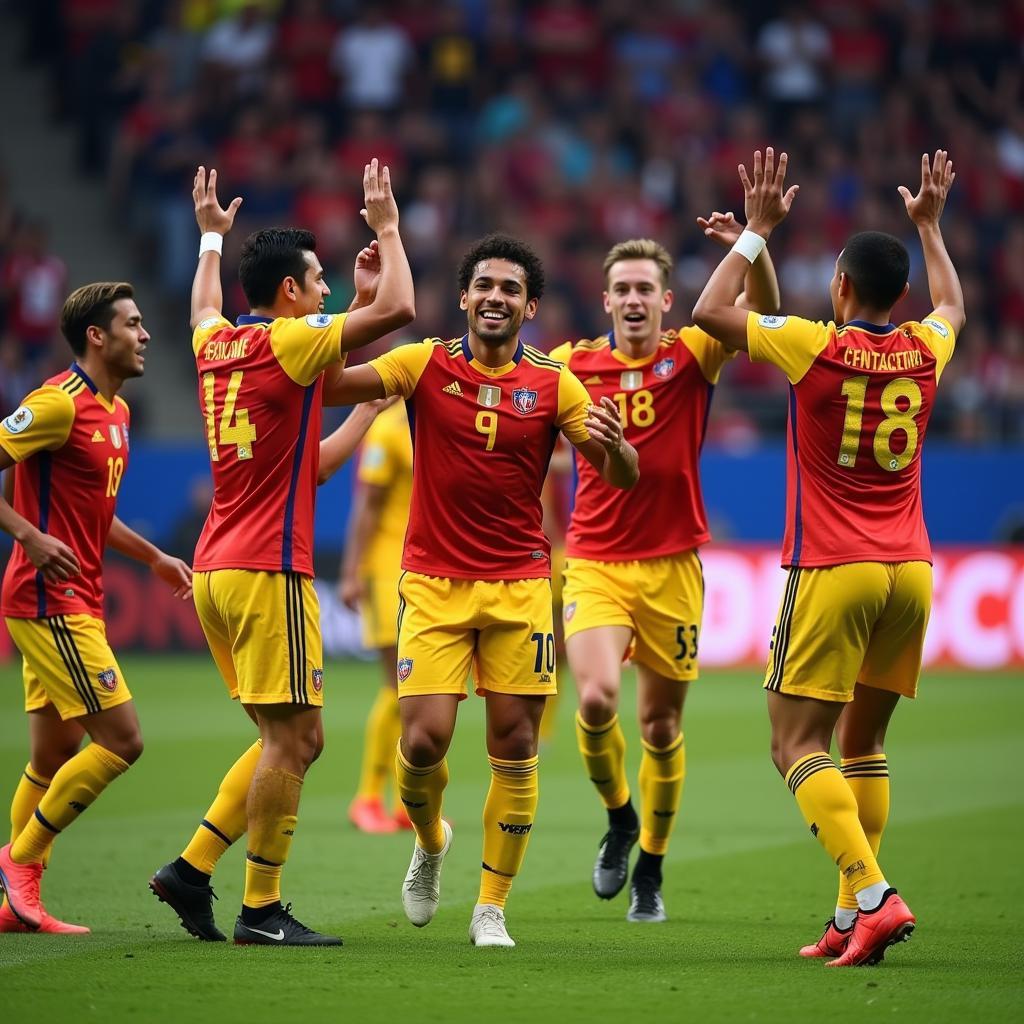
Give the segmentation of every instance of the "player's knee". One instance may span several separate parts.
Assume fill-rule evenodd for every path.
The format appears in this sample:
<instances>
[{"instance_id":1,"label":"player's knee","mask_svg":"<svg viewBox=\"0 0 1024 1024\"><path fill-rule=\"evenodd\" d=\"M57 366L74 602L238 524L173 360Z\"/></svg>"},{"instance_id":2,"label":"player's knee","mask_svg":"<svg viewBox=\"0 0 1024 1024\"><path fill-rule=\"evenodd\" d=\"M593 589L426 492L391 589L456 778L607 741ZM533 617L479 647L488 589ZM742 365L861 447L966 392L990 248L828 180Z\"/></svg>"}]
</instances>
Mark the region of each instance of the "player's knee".
<instances>
[{"instance_id":1,"label":"player's knee","mask_svg":"<svg viewBox=\"0 0 1024 1024\"><path fill-rule=\"evenodd\" d=\"M587 725L599 726L609 722L615 715L617 708L616 696L613 687L596 682L582 685L580 695L580 716Z\"/></svg>"},{"instance_id":2,"label":"player's knee","mask_svg":"<svg viewBox=\"0 0 1024 1024\"><path fill-rule=\"evenodd\" d=\"M426 726L419 723L406 723L403 729L402 748L405 757L412 764L418 767L427 767L438 763L445 756L446 748L442 737L436 734Z\"/></svg>"},{"instance_id":3,"label":"player's knee","mask_svg":"<svg viewBox=\"0 0 1024 1024\"><path fill-rule=\"evenodd\" d=\"M773 734L771 741L771 759L778 772L784 777L789 768L788 753L788 748L781 738Z\"/></svg>"},{"instance_id":4,"label":"player's knee","mask_svg":"<svg viewBox=\"0 0 1024 1024\"><path fill-rule=\"evenodd\" d=\"M325 742L322 730L317 730L316 736L312 737L309 764L311 764L320 758L324 750Z\"/></svg>"},{"instance_id":5,"label":"player's knee","mask_svg":"<svg viewBox=\"0 0 1024 1024\"><path fill-rule=\"evenodd\" d=\"M674 710L659 710L642 716L640 724L642 739L651 746L660 749L670 746L678 737L680 730L680 715Z\"/></svg>"},{"instance_id":6,"label":"player's knee","mask_svg":"<svg viewBox=\"0 0 1024 1024\"><path fill-rule=\"evenodd\" d=\"M144 745L141 730L131 730L121 734L101 744L129 765L133 764L142 756Z\"/></svg>"}]
</instances>

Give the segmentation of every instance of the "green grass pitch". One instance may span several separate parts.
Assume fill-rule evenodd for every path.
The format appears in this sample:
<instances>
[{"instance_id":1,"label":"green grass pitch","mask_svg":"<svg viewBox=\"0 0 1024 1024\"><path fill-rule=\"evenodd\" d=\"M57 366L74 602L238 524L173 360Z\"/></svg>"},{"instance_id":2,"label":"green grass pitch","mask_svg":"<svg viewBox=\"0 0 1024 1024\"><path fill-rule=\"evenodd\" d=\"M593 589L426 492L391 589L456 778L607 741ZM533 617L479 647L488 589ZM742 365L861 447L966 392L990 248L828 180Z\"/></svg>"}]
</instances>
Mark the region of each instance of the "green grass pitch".
<instances>
[{"instance_id":1,"label":"green grass pitch","mask_svg":"<svg viewBox=\"0 0 1024 1024\"><path fill-rule=\"evenodd\" d=\"M817 937L834 901L834 873L768 760L766 715L756 672L711 673L692 687L686 717L688 775L680 818L666 866L667 925L627 925L625 894L606 904L595 899L588 879L604 815L581 770L572 730L572 698L562 699L555 738L542 752L540 808L524 871L516 883L507 913L516 950L475 950L466 939L480 861L480 812L487 784L480 699L465 702L452 754L446 813L455 825L455 844L445 868L441 908L430 927L416 931L403 918L398 894L413 842L408 834L368 838L348 827L344 811L356 779L363 723L376 683L376 667L339 662L328 669L327 750L307 781L284 892L303 922L344 936L342 950L275 950L199 944L145 888L151 871L177 854L205 810L224 771L253 735L247 718L227 699L208 659L124 658L125 670L139 707L147 744L145 755L58 844L43 889L52 911L93 926L89 938L0 935L0 1003L5 1021L24 1021L305 1021L737 1021L991 1020L1013 1018L1024 1006L1020 868L1024 823L1021 761L1024 681L1009 675L932 674L923 681L921 699L903 705L889 734L894 806L883 848L883 866L918 914L918 932L877 968L831 972L795 956L798 946ZM27 757L19 669L0 667L0 803L5 802ZM243 851L237 845L224 859L215 878L218 922L229 934L241 898ZM623 714L634 777L639 754L629 681Z\"/></svg>"}]
</instances>

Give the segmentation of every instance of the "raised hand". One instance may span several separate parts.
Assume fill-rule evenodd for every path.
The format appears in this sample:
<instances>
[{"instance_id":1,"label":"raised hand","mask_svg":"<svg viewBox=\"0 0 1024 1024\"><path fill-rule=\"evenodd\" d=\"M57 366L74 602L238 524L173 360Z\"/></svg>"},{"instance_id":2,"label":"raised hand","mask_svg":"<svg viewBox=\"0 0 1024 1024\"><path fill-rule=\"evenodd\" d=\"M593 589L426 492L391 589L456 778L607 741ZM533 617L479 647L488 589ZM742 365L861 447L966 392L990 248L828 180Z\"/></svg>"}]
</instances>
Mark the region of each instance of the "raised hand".
<instances>
[{"instance_id":1,"label":"raised hand","mask_svg":"<svg viewBox=\"0 0 1024 1024\"><path fill-rule=\"evenodd\" d=\"M356 257L353 276L355 291L355 299L354 306L366 306L373 302L376 295L381 273L381 264L378 241L373 240L369 245L360 250Z\"/></svg>"},{"instance_id":2,"label":"raised hand","mask_svg":"<svg viewBox=\"0 0 1024 1024\"><path fill-rule=\"evenodd\" d=\"M338 583L337 594L342 603L352 611L358 611L361 604L366 598L366 586L364 581L357 577L345 577Z\"/></svg>"},{"instance_id":3,"label":"raised hand","mask_svg":"<svg viewBox=\"0 0 1024 1024\"><path fill-rule=\"evenodd\" d=\"M769 146L765 151L763 165L761 151L755 151L753 161L753 183L749 178L745 166L741 164L737 167L744 190L747 228L766 237L786 217L799 190L799 185L792 185L787 191L783 192L788 160L788 153L780 153L777 171L775 166L773 149Z\"/></svg>"},{"instance_id":4,"label":"raised hand","mask_svg":"<svg viewBox=\"0 0 1024 1024\"><path fill-rule=\"evenodd\" d=\"M931 162L927 153L922 154L921 175L921 185L917 195L913 196L907 187L899 185L898 190L904 201L908 215L913 222L918 225L938 223L955 176L952 161L948 159L948 151L937 150Z\"/></svg>"},{"instance_id":5,"label":"raised hand","mask_svg":"<svg viewBox=\"0 0 1024 1024\"><path fill-rule=\"evenodd\" d=\"M364 207L360 212L371 229L379 235L384 229L397 228L399 220L398 208L392 191L389 168L385 165L380 165L376 157L364 169L363 183L364 193Z\"/></svg>"},{"instance_id":6,"label":"raised hand","mask_svg":"<svg viewBox=\"0 0 1024 1024\"><path fill-rule=\"evenodd\" d=\"M193 195L196 219L201 232L214 232L224 235L231 229L238 209L243 201L241 197L234 198L225 210L220 205L216 193L217 171L211 168L208 179L204 166L199 166L194 180Z\"/></svg>"},{"instance_id":7,"label":"raised hand","mask_svg":"<svg viewBox=\"0 0 1024 1024\"><path fill-rule=\"evenodd\" d=\"M188 600L192 594L192 571L188 564L180 559L162 553L151 564L152 571L173 590L173 596L182 600Z\"/></svg>"},{"instance_id":8,"label":"raised hand","mask_svg":"<svg viewBox=\"0 0 1024 1024\"><path fill-rule=\"evenodd\" d=\"M58 583L80 573L80 565L74 551L68 546L56 538L46 533L39 532L22 542L23 549L31 562L43 575L49 583Z\"/></svg>"},{"instance_id":9,"label":"raised hand","mask_svg":"<svg viewBox=\"0 0 1024 1024\"><path fill-rule=\"evenodd\" d=\"M743 230L742 226L736 220L732 212L721 213L715 210L709 218L697 217L697 224L703 230L705 237L715 241L727 248L731 248Z\"/></svg>"}]
</instances>

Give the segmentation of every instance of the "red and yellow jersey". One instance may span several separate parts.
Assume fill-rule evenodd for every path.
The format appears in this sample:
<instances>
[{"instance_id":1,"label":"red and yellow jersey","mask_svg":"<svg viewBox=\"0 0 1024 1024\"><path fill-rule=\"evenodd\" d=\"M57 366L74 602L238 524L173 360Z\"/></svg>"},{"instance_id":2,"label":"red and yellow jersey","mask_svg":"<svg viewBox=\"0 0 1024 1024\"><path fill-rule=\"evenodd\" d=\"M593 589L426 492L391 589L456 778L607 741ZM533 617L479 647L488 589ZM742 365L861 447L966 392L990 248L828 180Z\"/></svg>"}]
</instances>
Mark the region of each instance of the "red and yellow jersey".
<instances>
[{"instance_id":1,"label":"red and yellow jersey","mask_svg":"<svg viewBox=\"0 0 1024 1024\"><path fill-rule=\"evenodd\" d=\"M512 362L498 368L487 367L474 359L466 338L445 342L435 338L397 349L372 361L388 393L405 396L414 452L412 500L402 566L422 575L481 580L510 580L550 577L550 544L542 529L541 493L551 453L559 430L577 445L590 437L584 425L590 398L568 368L520 342Z\"/></svg>"},{"instance_id":2,"label":"red and yellow jersey","mask_svg":"<svg viewBox=\"0 0 1024 1024\"><path fill-rule=\"evenodd\" d=\"M115 513L116 497L128 461L130 416L127 404L118 396L109 404L76 362L68 370L56 375L26 397L22 405L0 423L0 444L15 462L14 509L37 528L65 543L75 552L81 568L80 575L58 583L49 583L29 560L20 544L15 544L3 580L0 613L11 618L40 618L65 614L103 615L102 561L107 537Z\"/></svg>"},{"instance_id":3,"label":"red and yellow jersey","mask_svg":"<svg viewBox=\"0 0 1024 1024\"><path fill-rule=\"evenodd\" d=\"M194 569L200 571L230 568L296 572L313 576L313 526L322 413L322 372L342 359L341 338L345 317L320 314L297 319L241 316L236 327L220 316L201 321L192 335L199 380L199 402L204 415L214 484L213 503L195 552Z\"/></svg>"},{"instance_id":4,"label":"red and yellow jersey","mask_svg":"<svg viewBox=\"0 0 1024 1024\"><path fill-rule=\"evenodd\" d=\"M358 484L382 488L383 502L372 538L360 557L360 571L367 576L390 576L397 580L411 503L413 468L413 451L405 407L399 403L380 412L367 432L361 450L357 474Z\"/></svg>"},{"instance_id":5,"label":"red and yellow jersey","mask_svg":"<svg viewBox=\"0 0 1024 1024\"><path fill-rule=\"evenodd\" d=\"M894 562L931 559L930 544L923 518L920 485L921 452L940 376L952 353L956 336L949 322L935 314L921 322L881 326L854 320L842 327L792 317L749 314L747 328L748 350L752 360L773 363L785 372L791 384L788 437L787 515L782 564L786 566L827 566L862 561Z\"/></svg>"},{"instance_id":6,"label":"red and yellow jersey","mask_svg":"<svg viewBox=\"0 0 1024 1024\"><path fill-rule=\"evenodd\" d=\"M699 478L699 460L713 388L730 354L720 343L695 326L663 333L656 350L644 359L630 359L615 344L614 334L560 346L550 356L566 364L586 387L594 403L607 396L618 406L626 438L638 452L641 474L635 486L626 492L606 483L590 464L576 453L576 496L567 536L566 553L571 558L620 561L661 557L695 548L710 539Z\"/></svg>"}]
</instances>

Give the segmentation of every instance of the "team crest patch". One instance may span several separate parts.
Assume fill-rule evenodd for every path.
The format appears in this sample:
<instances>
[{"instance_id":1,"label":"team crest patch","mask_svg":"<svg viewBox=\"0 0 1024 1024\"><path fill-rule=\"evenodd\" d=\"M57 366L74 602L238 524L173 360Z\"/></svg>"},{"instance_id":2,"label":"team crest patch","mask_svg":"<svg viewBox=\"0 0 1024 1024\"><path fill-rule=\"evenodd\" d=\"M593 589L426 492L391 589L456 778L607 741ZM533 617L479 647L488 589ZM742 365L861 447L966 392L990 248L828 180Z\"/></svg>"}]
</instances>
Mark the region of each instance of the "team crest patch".
<instances>
[{"instance_id":1,"label":"team crest patch","mask_svg":"<svg viewBox=\"0 0 1024 1024\"><path fill-rule=\"evenodd\" d=\"M21 406L2 421L2 425L8 433L15 434L22 432L32 424L34 417L32 410L25 406Z\"/></svg>"},{"instance_id":2,"label":"team crest patch","mask_svg":"<svg viewBox=\"0 0 1024 1024\"><path fill-rule=\"evenodd\" d=\"M567 622L571 620L576 612L577 602L573 601L566 605L564 609L564 618Z\"/></svg>"},{"instance_id":3,"label":"team crest patch","mask_svg":"<svg viewBox=\"0 0 1024 1024\"><path fill-rule=\"evenodd\" d=\"M316 668L312 670L312 684L315 692L320 693L323 688L323 680L324 674L322 669Z\"/></svg>"},{"instance_id":4,"label":"team crest patch","mask_svg":"<svg viewBox=\"0 0 1024 1024\"><path fill-rule=\"evenodd\" d=\"M117 674L114 668L108 668L98 673L97 678L101 685L108 691L114 691L117 686Z\"/></svg>"},{"instance_id":5,"label":"team crest patch","mask_svg":"<svg viewBox=\"0 0 1024 1024\"><path fill-rule=\"evenodd\" d=\"M922 324L928 326L934 330L942 337L945 339L949 337L949 331L946 325L935 319L930 318L922 321Z\"/></svg>"},{"instance_id":6,"label":"team crest patch","mask_svg":"<svg viewBox=\"0 0 1024 1024\"><path fill-rule=\"evenodd\" d=\"M787 317L775 315L762 315L758 317L758 322L761 327L768 329L776 329L780 328L786 323Z\"/></svg>"},{"instance_id":7,"label":"team crest patch","mask_svg":"<svg viewBox=\"0 0 1024 1024\"><path fill-rule=\"evenodd\" d=\"M666 358L657 362L653 367L653 372L658 378L665 379L671 376L674 371L675 365L675 360L671 358Z\"/></svg>"},{"instance_id":8,"label":"team crest patch","mask_svg":"<svg viewBox=\"0 0 1024 1024\"><path fill-rule=\"evenodd\" d=\"M333 320L333 316L329 314L310 314L305 317L306 324L313 328L325 328L329 326Z\"/></svg>"},{"instance_id":9,"label":"team crest patch","mask_svg":"<svg viewBox=\"0 0 1024 1024\"><path fill-rule=\"evenodd\" d=\"M478 391L477 404L489 408L497 407L501 399L501 390L499 387L490 385L480 385Z\"/></svg>"},{"instance_id":10,"label":"team crest patch","mask_svg":"<svg viewBox=\"0 0 1024 1024\"><path fill-rule=\"evenodd\" d=\"M397 672L398 680L403 682L409 678L413 669L413 659L407 658L400 658L397 664Z\"/></svg>"},{"instance_id":11,"label":"team crest patch","mask_svg":"<svg viewBox=\"0 0 1024 1024\"><path fill-rule=\"evenodd\" d=\"M538 391L530 389L521 388L513 390L512 395L513 407L522 414L529 414L537 407Z\"/></svg>"},{"instance_id":12,"label":"team crest patch","mask_svg":"<svg viewBox=\"0 0 1024 1024\"><path fill-rule=\"evenodd\" d=\"M115 449L121 449L122 445L122 436L119 425L115 424L108 424L108 430L111 442Z\"/></svg>"}]
</instances>

